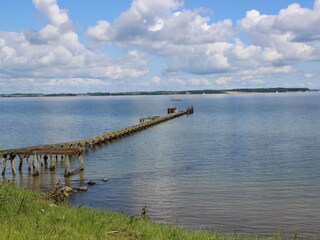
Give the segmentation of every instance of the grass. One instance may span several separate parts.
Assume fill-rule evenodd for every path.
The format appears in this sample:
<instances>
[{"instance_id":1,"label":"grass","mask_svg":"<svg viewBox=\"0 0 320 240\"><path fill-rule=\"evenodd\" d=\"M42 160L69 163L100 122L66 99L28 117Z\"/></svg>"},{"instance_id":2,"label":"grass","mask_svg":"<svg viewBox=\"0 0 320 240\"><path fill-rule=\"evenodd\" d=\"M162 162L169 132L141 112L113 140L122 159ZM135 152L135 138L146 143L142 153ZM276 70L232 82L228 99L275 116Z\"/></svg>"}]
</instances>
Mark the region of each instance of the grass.
<instances>
[{"instance_id":1,"label":"grass","mask_svg":"<svg viewBox=\"0 0 320 240\"><path fill-rule=\"evenodd\" d=\"M221 239L219 240L228 239L236 240L247 239L263 239L256 236L251 237L232 234L220 234L212 232L186 230L174 225L166 226L154 223L151 221L137 217L127 216L123 214L110 211L99 210L87 207L71 207L64 204L57 205L50 201L42 194L38 192L34 192L17 187L15 184L7 182L0 182L0 238L3 239L101 239L129 239L127 240L142 239L179 239L183 240L194 239Z\"/></svg>"}]
</instances>

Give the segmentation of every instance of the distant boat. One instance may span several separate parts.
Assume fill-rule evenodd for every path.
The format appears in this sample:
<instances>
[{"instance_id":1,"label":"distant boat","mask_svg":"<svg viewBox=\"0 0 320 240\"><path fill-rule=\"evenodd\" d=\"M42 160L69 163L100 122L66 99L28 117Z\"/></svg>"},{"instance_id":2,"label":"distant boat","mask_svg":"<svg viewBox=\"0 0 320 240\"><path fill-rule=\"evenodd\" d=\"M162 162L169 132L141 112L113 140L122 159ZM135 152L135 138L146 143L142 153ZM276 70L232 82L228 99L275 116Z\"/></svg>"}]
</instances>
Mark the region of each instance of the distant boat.
<instances>
[{"instance_id":1,"label":"distant boat","mask_svg":"<svg viewBox=\"0 0 320 240\"><path fill-rule=\"evenodd\" d=\"M202 95L205 95L205 92L203 92Z\"/></svg>"},{"instance_id":2,"label":"distant boat","mask_svg":"<svg viewBox=\"0 0 320 240\"><path fill-rule=\"evenodd\" d=\"M182 101L182 99L179 99L171 97L171 101Z\"/></svg>"}]
</instances>

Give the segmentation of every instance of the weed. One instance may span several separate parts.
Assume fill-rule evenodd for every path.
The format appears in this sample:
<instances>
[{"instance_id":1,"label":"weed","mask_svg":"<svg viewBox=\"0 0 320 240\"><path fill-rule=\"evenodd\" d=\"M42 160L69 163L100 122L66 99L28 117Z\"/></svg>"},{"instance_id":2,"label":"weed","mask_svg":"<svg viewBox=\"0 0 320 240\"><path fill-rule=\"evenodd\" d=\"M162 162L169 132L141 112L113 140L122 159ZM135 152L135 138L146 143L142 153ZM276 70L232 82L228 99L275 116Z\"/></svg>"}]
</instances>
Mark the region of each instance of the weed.
<instances>
[{"instance_id":1,"label":"weed","mask_svg":"<svg viewBox=\"0 0 320 240\"><path fill-rule=\"evenodd\" d=\"M67 200L69 196L69 193L68 188L64 188L60 181L58 181L58 183L52 187L51 186L50 190L46 195L48 199L53 201L56 204L67 204Z\"/></svg>"},{"instance_id":2,"label":"weed","mask_svg":"<svg viewBox=\"0 0 320 240\"><path fill-rule=\"evenodd\" d=\"M142 219L146 219L149 220L150 219L149 212L149 208L146 204L141 210L140 216Z\"/></svg>"},{"instance_id":3,"label":"weed","mask_svg":"<svg viewBox=\"0 0 320 240\"><path fill-rule=\"evenodd\" d=\"M19 213L23 211L26 207L25 200L25 196L22 196L18 209L17 213Z\"/></svg>"}]
</instances>

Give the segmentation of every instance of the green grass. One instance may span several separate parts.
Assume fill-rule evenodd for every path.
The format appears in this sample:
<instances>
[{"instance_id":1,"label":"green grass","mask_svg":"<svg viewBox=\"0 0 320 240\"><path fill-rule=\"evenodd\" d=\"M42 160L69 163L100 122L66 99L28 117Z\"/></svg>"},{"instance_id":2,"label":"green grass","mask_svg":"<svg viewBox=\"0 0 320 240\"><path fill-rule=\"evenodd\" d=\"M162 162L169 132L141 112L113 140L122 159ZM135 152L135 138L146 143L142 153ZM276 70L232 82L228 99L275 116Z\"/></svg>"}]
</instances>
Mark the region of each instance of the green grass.
<instances>
[{"instance_id":1,"label":"green grass","mask_svg":"<svg viewBox=\"0 0 320 240\"><path fill-rule=\"evenodd\" d=\"M251 237L232 234L226 235L211 232L186 230L173 225L167 226L154 223L151 221L138 218L134 218L123 214L110 211L99 210L86 207L70 207L66 205L55 205L44 197L44 195L38 192L34 192L17 187L14 183L0 182L0 238L3 239L101 239L128 239L132 240L137 239L181 239L185 240L190 239L230 239L234 240L249 239L263 239L256 236Z\"/></svg>"}]
</instances>

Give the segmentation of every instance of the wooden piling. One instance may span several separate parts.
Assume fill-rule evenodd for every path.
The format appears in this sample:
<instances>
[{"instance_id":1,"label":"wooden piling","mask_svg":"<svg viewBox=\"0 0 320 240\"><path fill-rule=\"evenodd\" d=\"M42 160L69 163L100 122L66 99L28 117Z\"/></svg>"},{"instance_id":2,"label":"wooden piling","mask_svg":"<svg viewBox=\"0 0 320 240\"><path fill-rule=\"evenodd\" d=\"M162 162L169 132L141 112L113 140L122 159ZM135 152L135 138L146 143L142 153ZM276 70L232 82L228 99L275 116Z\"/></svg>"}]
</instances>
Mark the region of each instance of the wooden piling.
<instances>
[{"instance_id":1,"label":"wooden piling","mask_svg":"<svg viewBox=\"0 0 320 240\"><path fill-rule=\"evenodd\" d=\"M44 164L45 163L46 165L47 162L45 157L46 157L46 155L44 156L40 155L37 157L39 157L41 168Z\"/></svg>"},{"instance_id":2,"label":"wooden piling","mask_svg":"<svg viewBox=\"0 0 320 240\"><path fill-rule=\"evenodd\" d=\"M83 155L81 152L79 155L79 169L80 171L84 169L84 164Z\"/></svg>"},{"instance_id":3,"label":"wooden piling","mask_svg":"<svg viewBox=\"0 0 320 240\"><path fill-rule=\"evenodd\" d=\"M48 155L50 156L50 169L51 171L55 169L55 162L54 158L52 154Z\"/></svg>"},{"instance_id":4,"label":"wooden piling","mask_svg":"<svg viewBox=\"0 0 320 240\"><path fill-rule=\"evenodd\" d=\"M12 175L15 176L16 174L16 172L14 164L14 157L12 158L10 158L12 173Z\"/></svg>"},{"instance_id":5,"label":"wooden piling","mask_svg":"<svg viewBox=\"0 0 320 240\"><path fill-rule=\"evenodd\" d=\"M4 156L3 157L3 163L2 172L2 176L5 176L6 169L7 159L7 155L6 155Z\"/></svg>"},{"instance_id":6,"label":"wooden piling","mask_svg":"<svg viewBox=\"0 0 320 240\"><path fill-rule=\"evenodd\" d=\"M44 155L42 159L42 155L40 155L41 161L40 159L41 165L42 167L44 162L45 167L47 167L48 163L48 156L46 155Z\"/></svg>"},{"instance_id":7,"label":"wooden piling","mask_svg":"<svg viewBox=\"0 0 320 240\"><path fill-rule=\"evenodd\" d=\"M23 160L24 156L20 155L18 155L19 159L19 171L22 171Z\"/></svg>"},{"instance_id":8,"label":"wooden piling","mask_svg":"<svg viewBox=\"0 0 320 240\"><path fill-rule=\"evenodd\" d=\"M65 177L66 177L70 175L70 162L69 155L65 155L64 160L65 158L65 175L64 173Z\"/></svg>"},{"instance_id":9,"label":"wooden piling","mask_svg":"<svg viewBox=\"0 0 320 240\"><path fill-rule=\"evenodd\" d=\"M36 176L40 175L39 174L39 167L38 160L38 156L39 155L35 154L33 156L33 165L34 171L33 175Z\"/></svg>"},{"instance_id":10,"label":"wooden piling","mask_svg":"<svg viewBox=\"0 0 320 240\"><path fill-rule=\"evenodd\" d=\"M31 170L30 159L29 160L30 156L31 155L27 155L26 158L28 171L30 171Z\"/></svg>"}]
</instances>

